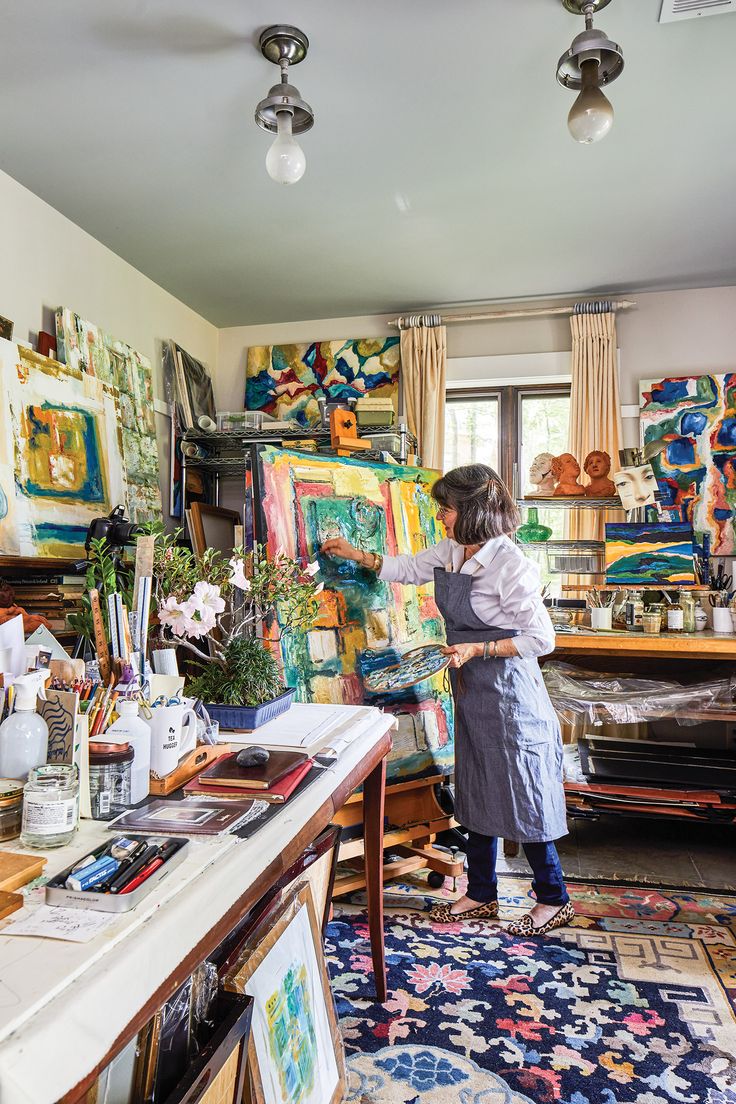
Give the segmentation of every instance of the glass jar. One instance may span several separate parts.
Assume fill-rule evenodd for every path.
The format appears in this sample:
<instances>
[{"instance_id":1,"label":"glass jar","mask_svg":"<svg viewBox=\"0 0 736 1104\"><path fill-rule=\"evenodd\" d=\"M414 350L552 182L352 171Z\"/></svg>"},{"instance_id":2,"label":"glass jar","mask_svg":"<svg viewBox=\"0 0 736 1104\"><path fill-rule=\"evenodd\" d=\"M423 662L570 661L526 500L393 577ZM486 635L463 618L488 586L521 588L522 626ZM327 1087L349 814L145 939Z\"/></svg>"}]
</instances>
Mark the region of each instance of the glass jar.
<instances>
[{"instance_id":1,"label":"glass jar","mask_svg":"<svg viewBox=\"0 0 736 1104\"><path fill-rule=\"evenodd\" d=\"M129 743L111 744L90 744L89 759L89 773L91 812L93 818L99 820L109 820L126 810L131 805L131 782L134 753Z\"/></svg>"},{"instance_id":2,"label":"glass jar","mask_svg":"<svg viewBox=\"0 0 736 1104\"><path fill-rule=\"evenodd\" d=\"M661 630L661 615L659 610L653 610L646 609L643 615L642 624L644 633L649 634L659 634Z\"/></svg>"},{"instance_id":3,"label":"glass jar","mask_svg":"<svg viewBox=\"0 0 736 1104\"><path fill-rule=\"evenodd\" d=\"M78 770L75 765L45 764L31 770L23 792L21 843L31 848L48 849L62 846L70 842L78 828L79 814L79 781Z\"/></svg>"},{"instance_id":4,"label":"glass jar","mask_svg":"<svg viewBox=\"0 0 736 1104\"><path fill-rule=\"evenodd\" d=\"M679 604L683 612L683 631L688 633L696 631L696 621L695 614L696 604L692 593L683 590L679 592L678 598Z\"/></svg>"},{"instance_id":5,"label":"glass jar","mask_svg":"<svg viewBox=\"0 0 736 1104\"><path fill-rule=\"evenodd\" d=\"M13 779L0 779L0 842L14 839L19 836L21 829L23 792L23 783Z\"/></svg>"},{"instance_id":6,"label":"glass jar","mask_svg":"<svg viewBox=\"0 0 736 1104\"><path fill-rule=\"evenodd\" d=\"M647 610L652 613L657 612L660 617L660 627L663 632L667 627L667 612L668 606L664 603L652 603L647 606Z\"/></svg>"},{"instance_id":7,"label":"glass jar","mask_svg":"<svg viewBox=\"0 0 736 1104\"><path fill-rule=\"evenodd\" d=\"M667 628L669 632L680 632L684 631L684 616L682 607L676 603L668 607L667 614Z\"/></svg>"}]
</instances>

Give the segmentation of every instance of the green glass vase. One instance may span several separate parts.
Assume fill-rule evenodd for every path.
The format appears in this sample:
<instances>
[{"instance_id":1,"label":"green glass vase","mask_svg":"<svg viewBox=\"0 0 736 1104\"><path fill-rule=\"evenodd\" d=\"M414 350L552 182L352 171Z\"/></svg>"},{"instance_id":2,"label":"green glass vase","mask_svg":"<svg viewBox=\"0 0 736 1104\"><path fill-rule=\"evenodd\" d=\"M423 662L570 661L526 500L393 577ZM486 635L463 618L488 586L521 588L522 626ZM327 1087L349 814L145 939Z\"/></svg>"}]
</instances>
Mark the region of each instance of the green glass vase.
<instances>
[{"instance_id":1,"label":"green glass vase","mask_svg":"<svg viewBox=\"0 0 736 1104\"><path fill-rule=\"evenodd\" d=\"M525 523L518 529L516 534L518 541L522 543L541 542L548 541L552 534L552 529L539 521L538 510L536 507L529 507L527 519Z\"/></svg>"}]
</instances>

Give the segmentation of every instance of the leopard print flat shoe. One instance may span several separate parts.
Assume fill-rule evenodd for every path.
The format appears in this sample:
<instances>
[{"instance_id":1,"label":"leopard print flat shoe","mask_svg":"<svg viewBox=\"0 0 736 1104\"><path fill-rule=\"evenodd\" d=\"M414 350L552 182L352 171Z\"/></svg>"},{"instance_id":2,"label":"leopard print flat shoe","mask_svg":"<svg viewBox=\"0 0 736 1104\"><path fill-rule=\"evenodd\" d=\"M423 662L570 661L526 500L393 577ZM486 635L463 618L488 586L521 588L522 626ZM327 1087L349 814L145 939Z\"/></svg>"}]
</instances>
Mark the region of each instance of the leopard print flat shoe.
<instances>
[{"instance_id":1,"label":"leopard print flat shoe","mask_svg":"<svg viewBox=\"0 0 736 1104\"><path fill-rule=\"evenodd\" d=\"M485 919L493 919L498 917L498 901L492 901L480 904L472 908L456 914L451 913L451 904L444 904L436 906L429 912L429 918L432 922L448 924L466 920Z\"/></svg>"},{"instance_id":2,"label":"leopard print flat shoe","mask_svg":"<svg viewBox=\"0 0 736 1104\"><path fill-rule=\"evenodd\" d=\"M569 901L560 907L547 922L539 926L535 926L532 916L528 913L522 916L519 920L513 921L506 926L505 931L509 934L517 936L542 936L557 928L562 927L571 922L575 916L575 911L573 903Z\"/></svg>"}]
</instances>

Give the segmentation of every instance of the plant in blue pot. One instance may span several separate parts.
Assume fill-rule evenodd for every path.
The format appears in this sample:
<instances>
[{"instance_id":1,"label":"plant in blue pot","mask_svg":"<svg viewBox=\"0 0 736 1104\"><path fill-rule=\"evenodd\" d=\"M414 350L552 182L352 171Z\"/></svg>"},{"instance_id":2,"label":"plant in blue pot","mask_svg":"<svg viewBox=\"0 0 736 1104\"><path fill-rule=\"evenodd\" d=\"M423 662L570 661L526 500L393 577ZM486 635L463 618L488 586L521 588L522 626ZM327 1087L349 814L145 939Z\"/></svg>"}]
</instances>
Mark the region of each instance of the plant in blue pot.
<instances>
[{"instance_id":1,"label":"plant in blue pot","mask_svg":"<svg viewBox=\"0 0 736 1104\"><path fill-rule=\"evenodd\" d=\"M516 532L517 540L522 543L539 543L548 541L552 534L552 529L540 522L537 507L529 507L526 521Z\"/></svg>"},{"instance_id":2,"label":"plant in blue pot","mask_svg":"<svg viewBox=\"0 0 736 1104\"><path fill-rule=\"evenodd\" d=\"M200 556L178 543L177 535L156 534L154 561L154 584L158 647L168 644L187 648L201 663L201 669L187 684L188 695L201 699L212 720L218 720L222 729L253 729L289 709L295 691L283 685L280 666L273 649L275 632L306 630L313 625L318 607L316 597L323 586L314 581L317 565L303 566L281 553L268 559L264 549L257 545L251 553L237 547L230 557L212 548Z\"/></svg>"}]
</instances>

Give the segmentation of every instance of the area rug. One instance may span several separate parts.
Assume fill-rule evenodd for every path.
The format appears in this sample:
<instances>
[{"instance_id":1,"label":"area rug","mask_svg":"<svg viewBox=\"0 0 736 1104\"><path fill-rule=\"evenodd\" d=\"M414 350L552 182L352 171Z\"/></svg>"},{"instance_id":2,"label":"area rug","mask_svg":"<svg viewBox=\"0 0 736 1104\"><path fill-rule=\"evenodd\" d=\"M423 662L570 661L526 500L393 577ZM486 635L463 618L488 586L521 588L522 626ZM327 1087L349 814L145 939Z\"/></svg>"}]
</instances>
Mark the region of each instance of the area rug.
<instances>
[{"instance_id":1,"label":"area rug","mask_svg":"<svg viewBox=\"0 0 736 1104\"><path fill-rule=\"evenodd\" d=\"M375 1004L364 900L359 896L342 903L328 930L327 953L347 1053L350 1104L671 1104L736 1104L736 898L697 892L568 883L577 914L573 924L539 939L509 936L501 925L530 908L529 881L511 875L502 879L502 924L472 922L437 925L430 922L426 912L446 891L432 892L419 875L410 882L386 888L386 934L389 998L385 1005Z\"/></svg>"}]
</instances>

